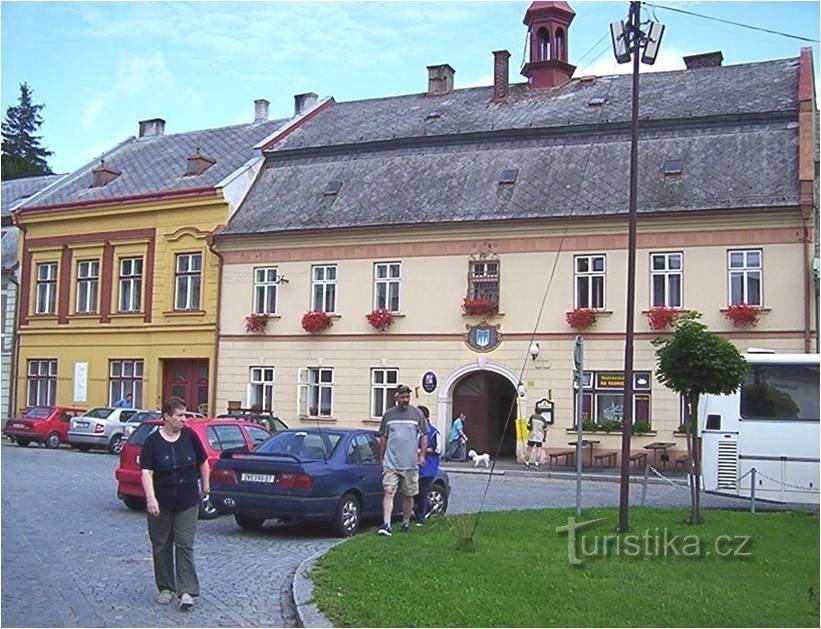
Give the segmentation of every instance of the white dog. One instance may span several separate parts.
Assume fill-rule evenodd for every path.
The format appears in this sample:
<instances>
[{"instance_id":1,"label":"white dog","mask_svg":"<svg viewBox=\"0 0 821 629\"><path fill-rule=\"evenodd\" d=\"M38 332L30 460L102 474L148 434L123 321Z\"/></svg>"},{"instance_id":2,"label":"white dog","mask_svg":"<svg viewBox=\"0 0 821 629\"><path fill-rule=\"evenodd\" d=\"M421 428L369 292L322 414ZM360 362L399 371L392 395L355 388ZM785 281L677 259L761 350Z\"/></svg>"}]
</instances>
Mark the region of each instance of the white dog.
<instances>
[{"instance_id":1,"label":"white dog","mask_svg":"<svg viewBox=\"0 0 821 629\"><path fill-rule=\"evenodd\" d=\"M474 461L474 467L478 467L479 463L483 464L485 468L489 467L490 457L488 453L478 454L475 450L471 450L467 453L469 458Z\"/></svg>"}]
</instances>

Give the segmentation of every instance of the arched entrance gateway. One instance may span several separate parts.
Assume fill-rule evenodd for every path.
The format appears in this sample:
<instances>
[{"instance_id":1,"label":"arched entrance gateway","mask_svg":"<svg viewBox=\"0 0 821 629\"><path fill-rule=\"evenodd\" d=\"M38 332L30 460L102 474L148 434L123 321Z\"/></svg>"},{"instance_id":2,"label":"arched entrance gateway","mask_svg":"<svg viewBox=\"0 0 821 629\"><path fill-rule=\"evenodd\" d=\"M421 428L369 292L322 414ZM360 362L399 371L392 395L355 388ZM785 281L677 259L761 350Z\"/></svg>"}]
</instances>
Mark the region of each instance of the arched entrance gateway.
<instances>
[{"instance_id":1,"label":"arched entrance gateway","mask_svg":"<svg viewBox=\"0 0 821 629\"><path fill-rule=\"evenodd\" d=\"M516 454L515 421L520 415L515 376L509 369L499 365L485 364L481 366L475 364L462 368L451 374L439 400L439 417L445 420L443 433L446 438L453 419L459 412L464 412L468 418L465 429L469 439L468 448L494 456L501 440L501 448L499 456L505 458L514 458ZM514 408L508 422L508 414L512 412L510 407Z\"/></svg>"}]
</instances>

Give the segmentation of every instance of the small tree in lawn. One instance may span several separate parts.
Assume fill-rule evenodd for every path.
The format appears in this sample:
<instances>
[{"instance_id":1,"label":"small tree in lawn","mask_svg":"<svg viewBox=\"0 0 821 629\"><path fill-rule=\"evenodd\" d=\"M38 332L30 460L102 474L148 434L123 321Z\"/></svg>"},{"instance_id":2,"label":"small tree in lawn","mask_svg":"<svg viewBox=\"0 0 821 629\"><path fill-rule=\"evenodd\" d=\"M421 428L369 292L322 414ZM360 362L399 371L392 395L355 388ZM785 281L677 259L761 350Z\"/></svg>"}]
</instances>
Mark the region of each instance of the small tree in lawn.
<instances>
[{"instance_id":1,"label":"small tree in lawn","mask_svg":"<svg viewBox=\"0 0 821 629\"><path fill-rule=\"evenodd\" d=\"M653 344L657 347L656 354L658 363L657 376L662 384L684 396L686 408L692 409L685 421L687 448L690 465L688 477L691 495L691 507L690 524L702 523L700 511L700 455L697 436L696 419L699 397L703 394L729 394L737 391L743 381L748 368L747 362L734 345L726 339L708 331L707 327L699 321L701 314L693 311L685 311L680 314L675 324L675 332L671 337L654 339Z\"/></svg>"}]
</instances>

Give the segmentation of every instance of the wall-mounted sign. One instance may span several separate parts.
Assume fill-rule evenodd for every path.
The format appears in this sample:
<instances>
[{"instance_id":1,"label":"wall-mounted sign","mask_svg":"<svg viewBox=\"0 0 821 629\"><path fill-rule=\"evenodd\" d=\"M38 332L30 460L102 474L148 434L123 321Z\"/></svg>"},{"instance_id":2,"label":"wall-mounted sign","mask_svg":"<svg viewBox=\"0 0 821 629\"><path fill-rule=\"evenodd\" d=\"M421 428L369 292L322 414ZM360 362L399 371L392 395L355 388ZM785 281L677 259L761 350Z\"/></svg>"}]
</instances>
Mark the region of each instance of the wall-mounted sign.
<instances>
[{"instance_id":1,"label":"wall-mounted sign","mask_svg":"<svg viewBox=\"0 0 821 629\"><path fill-rule=\"evenodd\" d=\"M436 373L432 371L427 371L422 378L422 387L424 391L428 393L432 393L437 388L438 384L438 379Z\"/></svg>"},{"instance_id":2,"label":"wall-mounted sign","mask_svg":"<svg viewBox=\"0 0 821 629\"><path fill-rule=\"evenodd\" d=\"M554 403L547 399L541 399L536 402L535 408L537 413L543 417L547 423L552 425L554 421Z\"/></svg>"},{"instance_id":3,"label":"wall-mounted sign","mask_svg":"<svg viewBox=\"0 0 821 629\"><path fill-rule=\"evenodd\" d=\"M624 374L617 372L603 372L597 374L598 388L605 388L624 389Z\"/></svg>"},{"instance_id":4,"label":"wall-mounted sign","mask_svg":"<svg viewBox=\"0 0 821 629\"><path fill-rule=\"evenodd\" d=\"M499 331L500 324L492 325L489 324L485 321L473 326L466 325L465 343L476 352L489 352L496 348L501 342L501 335Z\"/></svg>"},{"instance_id":5,"label":"wall-mounted sign","mask_svg":"<svg viewBox=\"0 0 821 629\"><path fill-rule=\"evenodd\" d=\"M74 395L73 400L76 402L87 402L88 371L88 362L75 362L74 377Z\"/></svg>"}]
</instances>

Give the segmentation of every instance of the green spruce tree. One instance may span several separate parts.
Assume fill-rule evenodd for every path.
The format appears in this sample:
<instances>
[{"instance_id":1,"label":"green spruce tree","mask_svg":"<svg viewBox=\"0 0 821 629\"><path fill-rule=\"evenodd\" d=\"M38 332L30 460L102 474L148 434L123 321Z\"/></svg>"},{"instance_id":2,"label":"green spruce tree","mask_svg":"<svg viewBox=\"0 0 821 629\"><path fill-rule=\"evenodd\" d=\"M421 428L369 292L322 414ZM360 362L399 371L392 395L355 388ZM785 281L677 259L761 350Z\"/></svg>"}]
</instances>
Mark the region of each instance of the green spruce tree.
<instances>
[{"instance_id":1,"label":"green spruce tree","mask_svg":"<svg viewBox=\"0 0 821 629\"><path fill-rule=\"evenodd\" d=\"M35 176L53 174L46 159L54 153L41 146L41 137L35 134L43 122L40 111L44 108L44 104L33 104L32 99L32 92L26 82L20 85L20 93L18 105L8 107L2 125L2 179L7 180Z\"/></svg>"}]
</instances>

